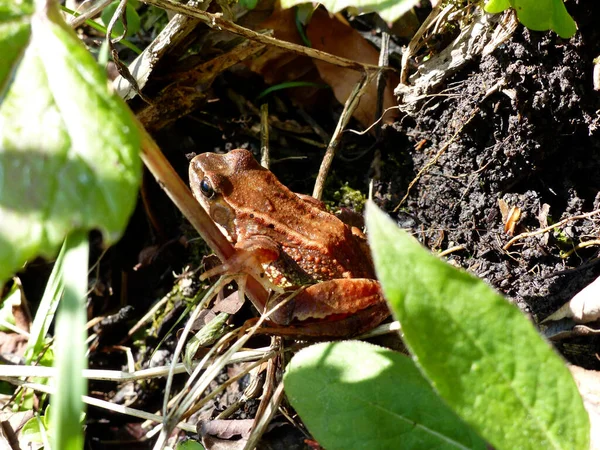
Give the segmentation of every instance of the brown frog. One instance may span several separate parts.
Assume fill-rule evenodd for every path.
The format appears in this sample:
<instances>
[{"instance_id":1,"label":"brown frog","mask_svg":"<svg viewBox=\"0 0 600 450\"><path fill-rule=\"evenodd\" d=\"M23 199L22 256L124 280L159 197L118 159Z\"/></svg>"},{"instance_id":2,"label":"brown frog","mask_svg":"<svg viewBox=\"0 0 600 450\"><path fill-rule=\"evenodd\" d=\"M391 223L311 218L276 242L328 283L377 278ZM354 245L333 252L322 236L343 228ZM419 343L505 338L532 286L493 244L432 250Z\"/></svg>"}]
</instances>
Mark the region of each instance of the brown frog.
<instances>
[{"instance_id":1,"label":"brown frog","mask_svg":"<svg viewBox=\"0 0 600 450\"><path fill-rule=\"evenodd\" d=\"M194 195L212 219L234 245L236 253L221 266L208 272L209 275L242 273L251 275L269 289L279 292L305 286L292 300L270 317L271 321L283 327L277 331L285 334L322 337L338 337L361 333L379 324L389 313L375 276L369 249L364 234L358 229L347 225L333 215L325 211L320 202L310 197L296 195L278 181L273 173L259 165L250 152L238 148L226 154L203 153L192 159L189 170L190 184ZM262 313L266 305L255 305Z\"/></svg>"}]
</instances>

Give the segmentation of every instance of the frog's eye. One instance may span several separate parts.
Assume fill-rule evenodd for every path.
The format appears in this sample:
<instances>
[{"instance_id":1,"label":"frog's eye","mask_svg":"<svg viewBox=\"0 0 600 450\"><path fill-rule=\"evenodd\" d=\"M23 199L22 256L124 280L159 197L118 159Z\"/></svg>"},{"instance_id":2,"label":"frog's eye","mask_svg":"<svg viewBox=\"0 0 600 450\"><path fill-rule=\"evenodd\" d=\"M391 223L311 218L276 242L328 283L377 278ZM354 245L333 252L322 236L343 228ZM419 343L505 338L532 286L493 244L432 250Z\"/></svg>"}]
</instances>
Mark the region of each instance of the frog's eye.
<instances>
[{"instance_id":1,"label":"frog's eye","mask_svg":"<svg viewBox=\"0 0 600 450\"><path fill-rule=\"evenodd\" d=\"M210 199L211 198L215 195L215 192L209 180L205 177L200 183L200 190L202 194L206 197Z\"/></svg>"}]
</instances>

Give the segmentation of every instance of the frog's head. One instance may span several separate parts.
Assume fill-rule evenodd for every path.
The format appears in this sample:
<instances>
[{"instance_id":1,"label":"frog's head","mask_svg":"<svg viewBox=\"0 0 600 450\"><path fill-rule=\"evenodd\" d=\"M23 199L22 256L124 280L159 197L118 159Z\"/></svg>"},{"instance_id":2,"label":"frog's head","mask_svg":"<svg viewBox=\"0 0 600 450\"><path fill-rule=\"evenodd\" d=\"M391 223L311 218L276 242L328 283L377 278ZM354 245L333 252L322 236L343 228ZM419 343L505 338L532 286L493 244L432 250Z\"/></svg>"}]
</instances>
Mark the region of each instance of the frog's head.
<instances>
[{"instance_id":1,"label":"frog's head","mask_svg":"<svg viewBox=\"0 0 600 450\"><path fill-rule=\"evenodd\" d=\"M189 169L189 180L191 189L195 197L212 219L232 242L237 242L237 234L235 221L239 211L244 207L243 198L251 198L251 191L253 187L247 183L249 171L268 172L260 166L249 151L241 149L236 149L226 154L204 153L192 158Z\"/></svg>"}]
</instances>

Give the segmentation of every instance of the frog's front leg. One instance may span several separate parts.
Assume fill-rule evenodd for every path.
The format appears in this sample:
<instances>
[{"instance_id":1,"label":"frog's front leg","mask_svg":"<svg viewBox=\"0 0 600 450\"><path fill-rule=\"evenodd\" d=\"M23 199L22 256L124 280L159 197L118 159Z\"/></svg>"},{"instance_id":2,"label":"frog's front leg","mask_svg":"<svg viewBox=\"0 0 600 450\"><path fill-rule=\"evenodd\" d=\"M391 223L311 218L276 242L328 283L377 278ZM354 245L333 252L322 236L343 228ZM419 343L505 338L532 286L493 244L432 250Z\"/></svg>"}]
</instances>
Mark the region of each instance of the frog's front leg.
<instances>
[{"instance_id":1,"label":"frog's front leg","mask_svg":"<svg viewBox=\"0 0 600 450\"><path fill-rule=\"evenodd\" d=\"M272 314L270 318L274 323L290 328L290 331L282 334L294 334L307 336L330 337L347 336L368 330L379 323L390 314L382 294L379 282L372 279L334 279L309 286L301 291ZM284 301L286 296L280 296L277 301ZM271 301L269 308L274 306Z\"/></svg>"},{"instance_id":2,"label":"frog's front leg","mask_svg":"<svg viewBox=\"0 0 600 450\"><path fill-rule=\"evenodd\" d=\"M283 289L271 282L266 275L263 266L277 260L280 253L277 244L271 239L265 236L255 236L250 238L239 241L235 246L235 253L229 258L221 264L203 273L200 278L202 280L215 276L227 274L232 275L243 274L251 276L261 283L266 290L271 290L282 293Z\"/></svg>"}]
</instances>

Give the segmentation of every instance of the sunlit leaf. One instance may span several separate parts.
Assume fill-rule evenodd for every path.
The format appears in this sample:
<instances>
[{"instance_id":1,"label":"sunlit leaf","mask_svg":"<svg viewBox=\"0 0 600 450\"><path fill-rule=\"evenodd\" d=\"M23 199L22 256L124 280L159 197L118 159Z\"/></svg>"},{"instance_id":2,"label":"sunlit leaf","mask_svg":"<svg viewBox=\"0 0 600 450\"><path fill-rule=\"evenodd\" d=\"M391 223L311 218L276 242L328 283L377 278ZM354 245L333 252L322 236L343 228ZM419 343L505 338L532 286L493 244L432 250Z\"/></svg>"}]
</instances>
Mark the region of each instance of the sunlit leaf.
<instances>
[{"instance_id":1,"label":"sunlit leaf","mask_svg":"<svg viewBox=\"0 0 600 450\"><path fill-rule=\"evenodd\" d=\"M29 38L30 30L29 16L33 11L33 1L24 1L19 3L9 0L2 0L0 3L0 53L2 56L2 60L0 64L0 102L1 102L7 87L20 58L26 47Z\"/></svg>"},{"instance_id":2,"label":"sunlit leaf","mask_svg":"<svg viewBox=\"0 0 600 450\"><path fill-rule=\"evenodd\" d=\"M320 2L329 12L333 13L338 12L346 8L351 8L359 13L376 12L387 22L393 22L415 6L420 1L416 0L326 0ZM298 5L306 3L306 0L281 0L281 7L285 9Z\"/></svg>"},{"instance_id":3,"label":"sunlit leaf","mask_svg":"<svg viewBox=\"0 0 600 450\"><path fill-rule=\"evenodd\" d=\"M12 41L7 33L0 34L0 55L13 54L11 72L14 76L0 105L0 283L28 260L38 255L52 257L70 229L100 228L108 242L113 242L121 235L135 203L140 176L139 139L135 122L125 104L109 90L105 74L69 27L65 25L53 2L39 1L36 12L31 14L31 4L0 0L0 30L5 31L18 24L18 43Z\"/></svg>"},{"instance_id":4,"label":"sunlit leaf","mask_svg":"<svg viewBox=\"0 0 600 450\"><path fill-rule=\"evenodd\" d=\"M546 341L541 338L532 324L519 310L481 280L466 272L455 268L428 252L412 237L401 229L370 202L367 206L367 226L377 274L395 316L400 321L404 340L421 370L448 405L497 449L589 449L589 419L574 381L565 364Z\"/></svg>"},{"instance_id":5,"label":"sunlit leaf","mask_svg":"<svg viewBox=\"0 0 600 450\"><path fill-rule=\"evenodd\" d=\"M519 21L526 27L535 31L539 31L554 30L561 38L570 38L576 33L577 29L576 23L566 10L563 0L490 0L484 5L484 10L489 13L499 13L511 7L515 9Z\"/></svg>"},{"instance_id":6,"label":"sunlit leaf","mask_svg":"<svg viewBox=\"0 0 600 450\"><path fill-rule=\"evenodd\" d=\"M487 445L442 402L408 356L393 351L358 341L341 342L317 344L302 350L293 357L284 376L285 391L289 400L319 443L328 450L365 449L373 450L384 449L485 449Z\"/></svg>"}]
</instances>

